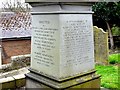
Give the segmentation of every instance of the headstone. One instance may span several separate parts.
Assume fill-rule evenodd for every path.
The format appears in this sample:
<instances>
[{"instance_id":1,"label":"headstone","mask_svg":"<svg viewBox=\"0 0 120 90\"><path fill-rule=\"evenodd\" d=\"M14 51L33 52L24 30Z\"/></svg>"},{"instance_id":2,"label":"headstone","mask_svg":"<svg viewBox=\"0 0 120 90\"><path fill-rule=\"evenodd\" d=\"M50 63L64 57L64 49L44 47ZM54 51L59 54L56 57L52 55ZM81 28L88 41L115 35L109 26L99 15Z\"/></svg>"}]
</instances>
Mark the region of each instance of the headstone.
<instances>
[{"instance_id":1,"label":"headstone","mask_svg":"<svg viewBox=\"0 0 120 90\"><path fill-rule=\"evenodd\" d=\"M94 67L95 69L94 58L94 43L92 18L91 3L84 3L86 2L80 3L61 3L64 1L59 0L59 2L50 0L49 2L38 0L33 1L31 0L25 0L28 2L33 6L32 17L32 32L32 44L31 51L32 49L31 58L31 66L30 71L31 71L27 76L45 84L49 85L50 87L57 88L65 88L69 87L73 85L76 85L82 82L81 80L82 78L84 82L90 79L90 80L99 76L95 75ZM88 75L88 77L86 76L84 75ZM72 78L76 78L75 80ZM82 75L83 77L80 76Z\"/></svg>"},{"instance_id":2,"label":"headstone","mask_svg":"<svg viewBox=\"0 0 120 90\"><path fill-rule=\"evenodd\" d=\"M108 46L108 33L106 32L102 29L95 26L94 27L94 39L95 45L94 43L95 47L95 62L98 64L107 64L108 62L108 54L109 56L108 49L109 51Z\"/></svg>"}]
</instances>

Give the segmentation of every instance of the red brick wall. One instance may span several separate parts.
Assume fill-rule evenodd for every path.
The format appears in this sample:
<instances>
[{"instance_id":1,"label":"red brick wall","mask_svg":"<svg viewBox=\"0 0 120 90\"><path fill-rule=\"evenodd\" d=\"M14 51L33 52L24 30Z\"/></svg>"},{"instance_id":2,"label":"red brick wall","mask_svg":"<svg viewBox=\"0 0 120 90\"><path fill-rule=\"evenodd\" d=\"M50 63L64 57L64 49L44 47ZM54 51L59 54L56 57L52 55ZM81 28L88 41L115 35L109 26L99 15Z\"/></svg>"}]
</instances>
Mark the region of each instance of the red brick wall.
<instances>
[{"instance_id":1,"label":"red brick wall","mask_svg":"<svg viewBox=\"0 0 120 90\"><path fill-rule=\"evenodd\" d=\"M22 40L6 40L2 41L2 63L5 64L10 62L10 57L13 56L22 55L26 54L30 54L31 50L31 40L30 39L24 40L26 39Z\"/></svg>"}]
</instances>

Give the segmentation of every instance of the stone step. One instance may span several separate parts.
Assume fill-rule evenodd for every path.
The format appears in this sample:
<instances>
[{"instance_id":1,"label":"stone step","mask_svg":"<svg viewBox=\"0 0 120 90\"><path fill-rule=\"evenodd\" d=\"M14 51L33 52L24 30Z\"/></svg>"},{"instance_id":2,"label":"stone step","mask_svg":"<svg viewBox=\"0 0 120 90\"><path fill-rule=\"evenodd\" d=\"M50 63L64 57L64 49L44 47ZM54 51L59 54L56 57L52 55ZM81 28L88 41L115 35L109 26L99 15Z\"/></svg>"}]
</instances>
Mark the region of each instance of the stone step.
<instances>
[{"instance_id":1,"label":"stone step","mask_svg":"<svg viewBox=\"0 0 120 90\"><path fill-rule=\"evenodd\" d=\"M26 82L25 78L25 74L29 72L27 68L22 68L18 70L12 70L14 71L7 72L0 74L0 90L3 89L15 88L19 88L20 87L25 86Z\"/></svg>"}]
</instances>

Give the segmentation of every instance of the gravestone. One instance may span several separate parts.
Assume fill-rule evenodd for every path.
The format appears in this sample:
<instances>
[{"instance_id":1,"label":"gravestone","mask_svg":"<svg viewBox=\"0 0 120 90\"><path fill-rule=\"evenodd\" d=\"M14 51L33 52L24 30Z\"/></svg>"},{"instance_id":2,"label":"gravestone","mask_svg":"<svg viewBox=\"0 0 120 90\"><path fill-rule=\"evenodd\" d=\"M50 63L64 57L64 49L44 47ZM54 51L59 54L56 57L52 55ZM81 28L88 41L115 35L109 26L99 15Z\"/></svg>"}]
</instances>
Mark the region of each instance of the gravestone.
<instances>
[{"instance_id":1,"label":"gravestone","mask_svg":"<svg viewBox=\"0 0 120 90\"><path fill-rule=\"evenodd\" d=\"M108 54L109 56L108 49L109 51L108 46L108 33L106 32L102 29L95 26L94 27L94 39L95 45L94 43L95 47L95 62L98 64L108 64Z\"/></svg>"},{"instance_id":2,"label":"gravestone","mask_svg":"<svg viewBox=\"0 0 120 90\"><path fill-rule=\"evenodd\" d=\"M75 0L76 3L70 3L69 0L50 0L48 3L47 0L26 0L26 2L28 2L32 5L33 9L32 14L32 35L31 60L31 64L30 73L26 74L27 77L31 78L40 82L53 88L66 88L78 85L85 82L91 83L90 84L89 87L85 87L87 88L91 87L95 88L99 88L100 87L99 76L95 74L95 69L94 71L95 66L94 59L94 42L92 18L92 14L91 7L92 3L82 2L78 2L78 0ZM92 80L97 80L93 83L97 82L95 86L90 86L92 84L93 84Z\"/></svg>"}]
</instances>

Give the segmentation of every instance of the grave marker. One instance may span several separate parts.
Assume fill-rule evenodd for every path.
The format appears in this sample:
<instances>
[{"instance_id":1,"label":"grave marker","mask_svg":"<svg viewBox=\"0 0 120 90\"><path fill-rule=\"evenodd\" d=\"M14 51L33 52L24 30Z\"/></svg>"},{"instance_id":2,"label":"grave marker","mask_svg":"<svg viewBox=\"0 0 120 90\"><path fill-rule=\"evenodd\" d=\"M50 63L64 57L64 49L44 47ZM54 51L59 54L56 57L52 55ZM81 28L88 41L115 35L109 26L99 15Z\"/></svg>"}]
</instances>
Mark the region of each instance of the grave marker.
<instances>
[{"instance_id":1,"label":"grave marker","mask_svg":"<svg viewBox=\"0 0 120 90\"><path fill-rule=\"evenodd\" d=\"M106 32L102 29L95 26L94 27L94 35L95 49L95 62L99 64L107 64L108 62L108 54L109 56L108 49L109 51L108 46L108 33Z\"/></svg>"}]
</instances>

